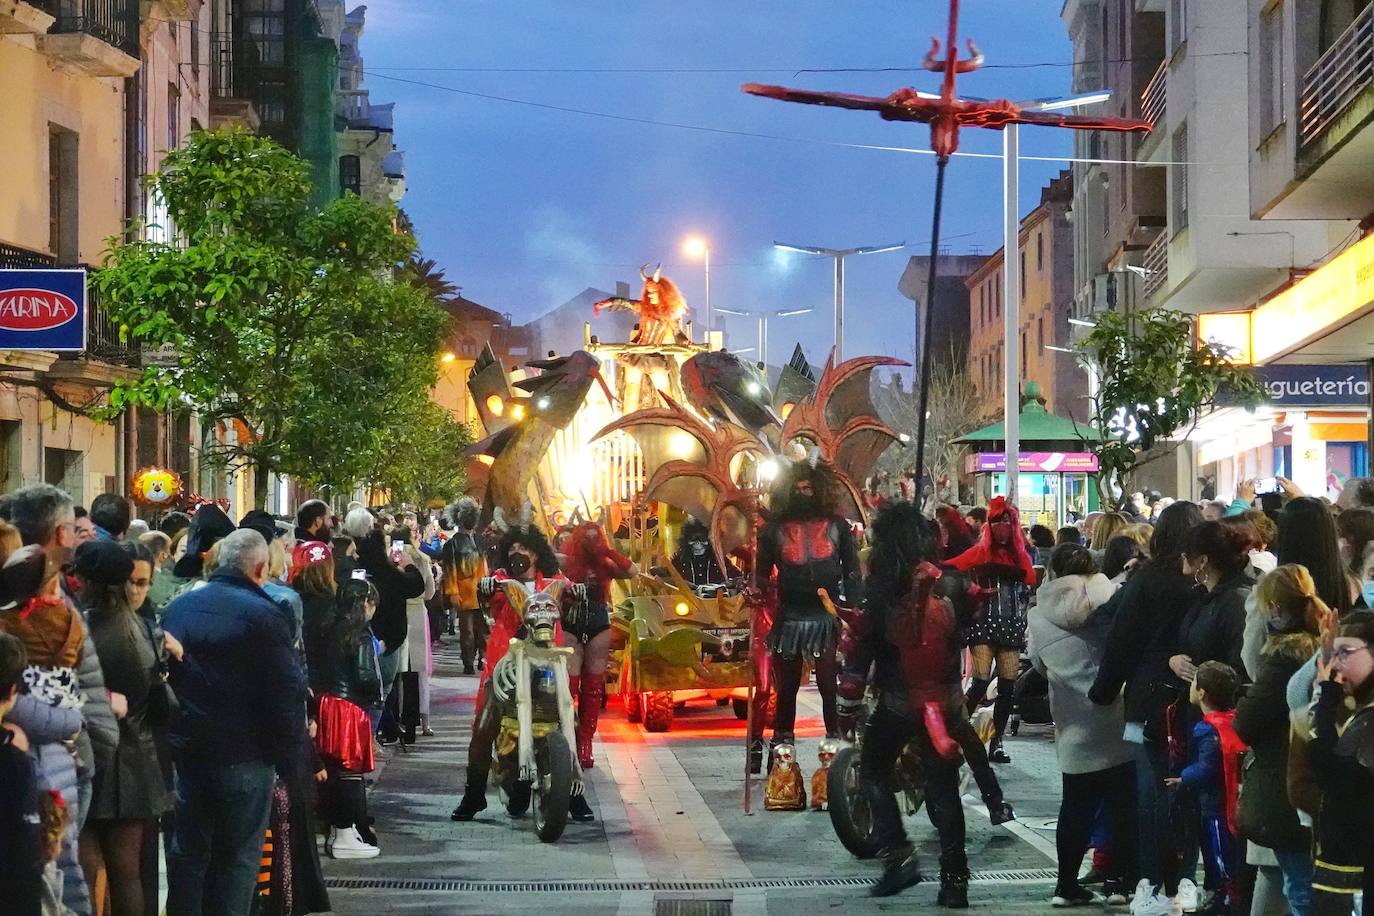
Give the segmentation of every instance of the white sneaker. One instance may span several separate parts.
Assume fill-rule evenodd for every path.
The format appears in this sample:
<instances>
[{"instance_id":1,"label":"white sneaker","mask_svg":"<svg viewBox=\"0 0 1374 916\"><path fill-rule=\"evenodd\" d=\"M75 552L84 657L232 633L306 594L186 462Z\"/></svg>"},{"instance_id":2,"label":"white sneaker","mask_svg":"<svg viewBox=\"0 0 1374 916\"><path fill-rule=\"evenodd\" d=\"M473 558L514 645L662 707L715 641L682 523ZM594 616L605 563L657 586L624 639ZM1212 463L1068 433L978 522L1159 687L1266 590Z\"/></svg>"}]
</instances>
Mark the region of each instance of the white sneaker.
<instances>
[{"instance_id":1,"label":"white sneaker","mask_svg":"<svg viewBox=\"0 0 1374 916\"><path fill-rule=\"evenodd\" d=\"M355 827L338 828L329 849L329 854L336 859L364 859L373 858L379 855L380 851L379 847L367 844L359 834Z\"/></svg>"},{"instance_id":2,"label":"white sneaker","mask_svg":"<svg viewBox=\"0 0 1374 916\"><path fill-rule=\"evenodd\" d=\"M1177 899L1184 913L1196 912L1200 905L1200 892L1194 881L1185 878L1180 880Z\"/></svg>"},{"instance_id":3,"label":"white sneaker","mask_svg":"<svg viewBox=\"0 0 1374 916\"><path fill-rule=\"evenodd\" d=\"M1131 912L1134 916L1181 916L1182 910L1177 899L1168 897L1161 892L1153 892L1144 897L1139 897L1132 903Z\"/></svg>"},{"instance_id":4,"label":"white sneaker","mask_svg":"<svg viewBox=\"0 0 1374 916\"><path fill-rule=\"evenodd\" d=\"M1134 916L1138 911L1154 894L1154 886L1149 879L1140 879L1132 896L1131 901L1130 913Z\"/></svg>"}]
</instances>

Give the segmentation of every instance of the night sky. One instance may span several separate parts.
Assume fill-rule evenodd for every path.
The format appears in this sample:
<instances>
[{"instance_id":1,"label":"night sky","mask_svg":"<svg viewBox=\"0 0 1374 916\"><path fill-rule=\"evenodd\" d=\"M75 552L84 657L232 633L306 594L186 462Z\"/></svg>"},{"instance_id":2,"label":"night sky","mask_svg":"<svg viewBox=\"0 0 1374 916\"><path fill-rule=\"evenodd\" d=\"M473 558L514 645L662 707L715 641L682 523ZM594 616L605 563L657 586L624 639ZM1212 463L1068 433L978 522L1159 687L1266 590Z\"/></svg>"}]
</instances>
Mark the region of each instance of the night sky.
<instances>
[{"instance_id":1,"label":"night sky","mask_svg":"<svg viewBox=\"0 0 1374 916\"><path fill-rule=\"evenodd\" d=\"M406 151L409 211L425 255L436 258L469 298L512 315L517 322L540 315L590 286L611 289L617 279L634 281L641 262L661 262L698 310L702 304L702 265L682 255L682 239L698 233L712 242L712 304L737 309L816 308L812 315L778 320L770 328L770 362L783 361L797 338L818 361L831 344L832 261L774 252L773 240L838 248L906 241L912 249L848 261L847 352L912 356L912 314L895 287L908 255L927 251L934 166L930 155L842 148L836 142L929 149L926 126L884 123L876 115L793 105L746 96L737 87L751 81L878 95L904 85L937 90L937 75L921 72L797 72L809 68L917 68L933 34L946 32L946 1L700 0L695 3L520 0L370 0L362 48L373 102L396 101L396 143ZM961 79L961 92L972 96L1047 97L1069 92L1071 50L1056 0L964 0L960 32L976 41L992 67ZM1001 160L960 158L950 165L944 233L952 251L993 253L1000 245ZM435 86L620 116L787 138L763 139L617 120L474 97ZM1069 154L1067 131L1023 129L1022 156ZM1064 164L1022 161L1021 213L1034 206L1040 189ZM1000 133L964 130L964 151L1001 153ZM730 318L728 346L753 346L755 322ZM596 69L698 72L565 72Z\"/></svg>"}]
</instances>

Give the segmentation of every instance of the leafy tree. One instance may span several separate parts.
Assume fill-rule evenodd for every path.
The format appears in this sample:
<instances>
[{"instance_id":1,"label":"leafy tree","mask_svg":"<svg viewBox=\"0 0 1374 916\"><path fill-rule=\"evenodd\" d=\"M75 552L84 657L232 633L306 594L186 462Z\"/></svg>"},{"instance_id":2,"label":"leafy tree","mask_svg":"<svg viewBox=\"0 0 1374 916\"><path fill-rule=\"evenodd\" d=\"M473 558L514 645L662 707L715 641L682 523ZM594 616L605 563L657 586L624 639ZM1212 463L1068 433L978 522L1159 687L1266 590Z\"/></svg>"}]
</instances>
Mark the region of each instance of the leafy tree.
<instances>
[{"instance_id":1,"label":"leafy tree","mask_svg":"<svg viewBox=\"0 0 1374 916\"><path fill-rule=\"evenodd\" d=\"M474 441L467 425L458 422L449 411L428 398L427 389L398 409L385 441L369 453L371 467L359 478L376 491L388 493L391 504L406 503L412 505L428 502L447 503L462 494L466 480L461 453Z\"/></svg>"},{"instance_id":2,"label":"leafy tree","mask_svg":"<svg viewBox=\"0 0 1374 916\"><path fill-rule=\"evenodd\" d=\"M428 258L412 257L407 263L406 269L407 279L429 292L435 303L441 306L458 298L461 288L446 277L444 269L440 268L434 259Z\"/></svg>"},{"instance_id":3,"label":"leafy tree","mask_svg":"<svg viewBox=\"0 0 1374 916\"><path fill-rule=\"evenodd\" d=\"M1158 307L1129 315L1107 311L1095 317L1096 327L1077 343L1077 349L1099 378L1097 395L1089 400L1093 423L1106 437L1100 442L1086 442L1086 447L1097 453L1102 471L1097 485L1105 501L1109 482L1126 493L1130 477L1144 462L1171 453L1192 431L1202 414L1215 405L1218 391L1226 390L1229 402L1252 410L1266 399L1266 391L1249 368L1232 364L1226 347L1210 343L1197 343L1191 315Z\"/></svg>"},{"instance_id":4,"label":"leafy tree","mask_svg":"<svg viewBox=\"0 0 1374 916\"><path fill-rule=\"evenodd\" d=\"M174 402L192 407L204 418L248 431L231 442L206 442L206 459L223 467L254 469L256 505L265 504L269 471L312 479L321 463L342 483L344 470L331 459L358 447L385 426L389 406L419 380L426 394L425 367L432 375L448 319L425 291L397 274L414 250L413 237L393 231L394 212L350 195L313 209L308 164L276 144L238 129L194 133L182 149L169 153L150 185L162 198L179 235L179 244L111 239L112 248L93 280L124 334L172 356L147 367L136 381L121 383L110 393L109 414L135 403L160 409Z\"/></svg>"}]
</instances>

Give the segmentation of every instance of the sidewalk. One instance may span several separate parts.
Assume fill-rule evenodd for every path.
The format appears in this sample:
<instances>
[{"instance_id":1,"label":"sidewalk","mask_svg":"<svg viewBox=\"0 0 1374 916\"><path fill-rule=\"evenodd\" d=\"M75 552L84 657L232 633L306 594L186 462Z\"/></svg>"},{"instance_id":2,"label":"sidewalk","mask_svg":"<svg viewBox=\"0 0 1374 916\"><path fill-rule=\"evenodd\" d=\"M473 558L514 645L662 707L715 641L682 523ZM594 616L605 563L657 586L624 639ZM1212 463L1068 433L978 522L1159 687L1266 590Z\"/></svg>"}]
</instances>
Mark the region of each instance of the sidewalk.
<instances>
[{"instance_id":1,"label":"sidewalk","mask_svg":"<svg viewBox=\"0 0 1374 916\"><path fill-rule=\"evenodd\" d=\"M541 844L528 817L512 821L490 790L488 809L470 823L454 823L448 816L461 795L477 677L462 677L455 644L434 651L432 738L421 738L408 754L392 746L370 797L383 853L375 860L325 861L336 914L418 913L487 914L544 911L562 914L778 914L907 912L933 906L935 884L925 883L899 897L879 902L865 897L878 866L854 859L838 844L825 813L762 811L763 782L754 780L754 816L743 814L743 727L728 709L698 700L680 712L671 732L651 735L626 721L614 697L602 719L588 793L599 820L589 824L570 823L558 844ZM990 826L980 801L967 799L969 856L976 878L970 893L974 905L1004 913L1045 913L1053 876L1053 820L1058 804L1058 773L1050 740L1027 736L1008 744L1015 763L998 769L1022 820L1014 832ZM808 692L799 703L806 717L798 722L798 758L809 780L822 731L815 692ZM907 821L931 878L938 877L935 835L922 814Z\"/></svg>"}]
</instances>

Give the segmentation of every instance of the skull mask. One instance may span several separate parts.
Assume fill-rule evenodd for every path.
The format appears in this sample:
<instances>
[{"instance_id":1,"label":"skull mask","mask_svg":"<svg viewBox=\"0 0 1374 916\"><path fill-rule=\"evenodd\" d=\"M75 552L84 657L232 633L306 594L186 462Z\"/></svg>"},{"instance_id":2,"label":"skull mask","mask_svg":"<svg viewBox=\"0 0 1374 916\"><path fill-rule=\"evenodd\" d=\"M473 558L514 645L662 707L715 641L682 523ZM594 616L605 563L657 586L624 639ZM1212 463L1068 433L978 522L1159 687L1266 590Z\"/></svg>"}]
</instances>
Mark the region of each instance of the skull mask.
<instances>
[{"instance_id":1,"label":"skull mask","mask_svg":"<svg viewBox=\"0 0 1374 916\"><path fill-rule=\"evenodd\" d=\"M788 767L792 766L795 762L795 749L793 745L789 744L779 744L773 751L775 757L778 763Z\"/></svg>"},{"instance_id":2,"label":"skull mask","mask_svg":"<svg viewBox=\"0 0 1374 916\"><path fill-rule=\"evenodd\" d=\"M552 579L545 582L542 589L532 591L526 584L515 580L505 580L501 583L511 604L520 609L522 618L528 632L528 641L541 646L552 645L555 641L557 624L561 615L560 599L567 581L560 579Z\"/></svg>"}]
</instances>

